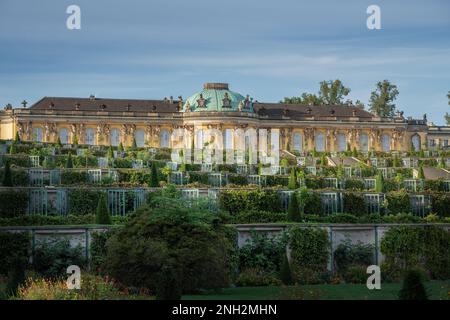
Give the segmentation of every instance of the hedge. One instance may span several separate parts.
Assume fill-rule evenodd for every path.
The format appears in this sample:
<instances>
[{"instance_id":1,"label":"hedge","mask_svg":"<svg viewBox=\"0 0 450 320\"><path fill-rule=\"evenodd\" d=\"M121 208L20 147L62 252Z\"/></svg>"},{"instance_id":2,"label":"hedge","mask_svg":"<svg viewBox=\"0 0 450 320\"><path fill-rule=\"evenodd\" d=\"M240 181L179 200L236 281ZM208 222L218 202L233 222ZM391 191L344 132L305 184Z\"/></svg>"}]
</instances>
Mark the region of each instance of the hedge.
<instances>
[{"instance_id":1,"label":"hedge","mask_svg":"<svg viewBox=\"0 0 450 320\"><path fill-rule=\"evenodd\" d=\"M26 214L28 205L28 193L25 191L17 191L9 189L0 191L0 218L8 218L15 217Z\"/></svg>"},{"instance_id":2,"label":"hedge","mask_svg":"<svg viewBox=\"0 0 450 320\"><path fill-rule=\"evenodd\" d=\"M257 189L255 190L224 190L219 195L220 208L227 211L231 214L234 215L240 212L251 211L257 210L261 211L282 212L279 195L274 190L265 190Z\"/></svg>"},{"instance_id":3,"label":"hedge","mask_svg":"<svg viewBox=\"0 0 450 320\"><path fill-rule=\"evenodd\" d=\"M27 264L30 247L30 238L28 233L20 233L0 232L0 275L6 276L12 271L19 266L23 267Z\"/></svg>"},{"instance_id":4,"label":"hedge","mask_svg":"<svg viewBox=\"0 0 450 320\"><path fill-rule=\"evenodd\" d=\"M69 214L76 215L80 215L95 214L100 194L100 192L98 191L82 188L83 189L70 190L68 198L69 210Z\"/></svg>"},{"instance_id":5,"label":"hedge","mask_svg":"<svg viewBox=\"0 0 450 320\"><path fill-rule=\"evenodd\" d=\"M344 194L343 205L343 211L345 212L356 216L360 216L366 214L366 210L367 211L364 197L362 194L354 193L346 193Z\"/></svg>"}]
</instances>

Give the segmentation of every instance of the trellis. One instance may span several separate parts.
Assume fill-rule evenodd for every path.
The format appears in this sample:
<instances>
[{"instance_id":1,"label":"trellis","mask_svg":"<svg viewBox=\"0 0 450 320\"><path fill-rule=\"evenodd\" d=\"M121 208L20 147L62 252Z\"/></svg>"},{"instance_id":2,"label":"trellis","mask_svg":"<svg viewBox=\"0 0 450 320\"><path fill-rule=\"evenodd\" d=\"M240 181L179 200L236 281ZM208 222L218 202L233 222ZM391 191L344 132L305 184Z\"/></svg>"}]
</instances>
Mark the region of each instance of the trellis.
<instances>
[{"instance_id":1,"label":"trellis","mask_svg":"<svg viewBox=\"0 0 450 320\"><path fill-rule=\"evenodd\" d=\"M271 165L270 167L270 171L272 175L276 175L281 174L281 169L282 167L274 165Z\"/></svg>"},{"instance_id":2,"label":"trellis","mask_svg":"<svg viewBox=\"0 0 450 320\"><path fill-rule=\"evenodd\" d=\"M348 166L344 166L343 169L345 178L346 177L352 177L353 175L353 170L352 170L353 168Z\"/></svg>"},{"instance_id":3,"label":"trellis","mask_svg":"<svg viewBox=\"0 0 450 320\"><path fill-rule=\"evenodd\" d=\"M67 193L65 189L48 189L40 188L36 189L29 189L28 214L35 215L67 215Z\"/></svg>"},{"instance_id":4,"label":"trellis","mask_svg":"<svg viewBox=\"0 0 450 320\"><path fill-rule=\"evenodd\" d=\"M315 175L313 176L317 175L317 168L314 166L307 166L305 169L305 173L308 174Z\"/></svg>"},{"instance_id":5,"label":"trellis","mask_svg":"<svg viewBox=\"0 0 450 320\"><path fill-rule=\"evenodd\" d=\"M202 163L201 166L201 172L212 172L213 167L212 163Z\"/></svg>"},{"instance_id":6,"label":"trellis","mask_svg":"<svg viewBox=\"0 0 450 320\"><path fill-rule=\"evenodd\" d=\"M429 213L430 205L430 198L429 196L421 195L411 195L410 198L411 210L414 215L418 215L419 216L424 217Z\"/></svg>"},{"instance_id":7,"label":"trellis","mask_svg":"<svg viewBox=\"0 0 450 320\"><path fill-rule=\"evenodd\" d=\"M257 185L261 186L266 184L266 178L265 176L257 175L248 175L247 178L248 183L251 184Z\"/></svg>"},{"instance_id":8,"label":"trellis","mask_svg":"<svg viewBox=\"0 0 450 320\"><path fill-rule=\"evenodd\" d=\"M214 187L220 187L226 184L226 176L220 173L210 173L208 176L208 184Z\"/></svg>"},{"instance_id":9,"label":"trellis","mask_svg":"<svg viewBox=\"0 0 450 320\"><path fill-rule=\"evenodd\" d=\"M132 168L135 169L142 169L143 167L143 160L137 159L133 159L132 162Z\"/></svg>"},{"instance_id":10,"label":"trellis","mask_svg":"<svg viewBox=\"0 0 450 320\"><path fill-rule=\"evenodd\" d=\"M47 191L43 188L39 188L41 189L30 189L29 191L28 210L28 214L35 215L46 215L47 213L47 202L48 204L47 195Z\"/></svg>"},{"instance_id":11,"label":"trellis","mask_svg":"<svg viewBox=\"0 0 450 320\"><path fill-rule=\"evenodd\" d=\"M108 158L104 157L97 157L98 165L99 168L108 168L109 164Z\"/></svg>"},{"instance_id":12,"label":"trellis","mask_svg":"<svg viewBox=\"0 0 450 320\"><path fill-rule=\"evenodd\" d=\"M32 155L34 156L29 156L30 164L31 167L39 167L40 165L40 161L39 163L40 157L38 156Z\"/></svg>"},{"instance_id":13,"label":"trellis","mask_svg":"<svg viewBox=\"0 0 450 320\"><path fill-rule=\"evenodd\" d=\"M60 170L58 169L54 169L49 171L49 182L50 186L54 186L62 184L61 183L61 177Z\"/></svg>"},{"instance_id":14,"label":"trellis","mask_svg":"<svg viewBox=\"0 0 450 320\"><path fill-rule=\"evenodd\" d=\"M40 169L29 169L29 185L32 186L43 186L44 176L44 172L42 168L38 168Z\"/></svg>"},{"instance_id":15,"label":"trellis","mask_svg":"<svg viewBox=\"0 0 450 320\"><path fill-rule=\"evenodd\" d=\"M100 169L92 169L88 170L88 179L90 183L101 183L102 179L102 170Z\"/></svg>"},{"instance_id":16,"label":"trellis","mask_svg":"<svg viewBox=\"0 0 450 320\"><path fill-rule=\"evenodd\" d=\"M383 178L387 179L391 177L390 176L389 168L385 167L379 167L378 169L377 167L377 172L380 172L382 174Z\"/></svg>"},{"instance_id":17,"label":"trellis","mask_svg":"<svg viewBox=\"0 0 450 320\"><path fill-rule=\"evenodd\" d=\"M406 179L403 181L403 185L406 190L413 192L415 192L423 190L423 180L415 179Z\"/></svg>"},{"instance_id":18,"label":"trellis","mask_svg":"<svg viewBox=\"0 0 450 320\"><path fill-rule=\"evenodd\" d=\"M211 188L209 189L208 190L208 203L209 209L213 211L217 211L218 209L218 203L219 191L220 190Z\"/></svg>"},{"instance_id":19,"label":"trellis","mask_svg":"<svg viewBox=\"0 0 450 320\"><path fill-rule=\"evenodd\" d=\"M330 177L331 178L323 178L324 188L334 189L338 189L338 180L339 179Z\"/></svg>"},{"instance_id":20,"label":"trellis","mask_svg":"<svg viewBox=\"0 0 450 320\"><path fill-rule=\"evenodd\" d=\"M382 203L384 200L384 195L382 194L364 194L364 198L368 214L379 214L381 213Z\"/></svg>"},{"instance_id":21,"label":"trellis","mask_svg":"<svg viewBox=\"0 0 450 320\"><path fill-rule=\"evenodd\" d=\"M182 197L186 199L197 199L199 196L199 190L197 189L186 189L182 190Z\"/></svg>"},{"instance_id":22,"label":"trellis","mask_svg":"<svg viewBox=\"0 0 450 320\"><path fill-rule=\"evenodd\" d=\"M245 164L238 164L236 170L237 173L240 174L247 174L248 170L248 166Z\"/></svg>"},{"instance_id":23,"label":"trellis","mask_svg":"<svg viewBox=\"0 0 450 320\"><path fill-rule=\"evenodd\" d=\"M290 190L282 190L284 191L280 191L280 198L281 206L285 212L286 211L287 211L289 207L289 205L291 198L294 193L294 191Z\"/></svg>"},{"instance_id":24,"label":"trellis","mask_svg":"<svg viewBox=\"0 0 450 320\"><path fill-rule=\"evenodd\" d=\"M367 190L372 190L376 188L376 179L370 178L366 179L364 179L364 188Z\"/></svg>"},{"instance_id":25,"label":"trellis","mask_svg":"<svg viewBox=\"0 0 450 320\"><path fill-rule=\"evenodd\" d=\"M184 176L184 172L178 171L174 171L176 172L171 172L169 176L169 180L171 184L179 185L183 185L185 181Z\"/></svg>"},{"instance_id":26,"label":"trellis","mask_svg":"<svg viewBox=\"0 0 450 320\"><path fill-rule=\"evenodd\" d=\"M341 193L331 192L325 192L327 193L322 193L320 194L322 202L322 206L324 214L333 214L342 212L342 195Z\"/></svg>"}]
</instances>

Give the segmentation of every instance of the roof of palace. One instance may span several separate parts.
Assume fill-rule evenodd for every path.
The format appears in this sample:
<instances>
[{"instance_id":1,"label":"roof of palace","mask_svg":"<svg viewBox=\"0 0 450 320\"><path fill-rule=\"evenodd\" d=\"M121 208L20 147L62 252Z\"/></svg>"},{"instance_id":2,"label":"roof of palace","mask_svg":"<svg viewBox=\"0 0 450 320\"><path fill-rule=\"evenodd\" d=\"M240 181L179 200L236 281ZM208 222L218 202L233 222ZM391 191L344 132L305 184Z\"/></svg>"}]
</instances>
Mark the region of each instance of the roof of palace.
<instances>
[{"instance_id":1,"label":"roof of palace","mask_svg":"<svg viewBox=\"0 0 450 320\"><path fill-rule=\"evenodd\" d=\"M53 109L59 111L95 111L118 112L151 112L160 113L167 112L172 113L178 111L178 101L171 101L170 99L162 100L149 100L127 99L92 98L80 98L58 97L45 97L40 100L30 107L33 110L49 110Z\"/></svg>"},{"instance_id":2,"label":"roof of palace","mask_svg":"<svg viewBox=\"0 0 450 320\"><path fill-rule=\"evenodd\" d=\"M236 92L230 91L227 83L205 83L202 91L194 94L181 104L178 100L169 99L159 100L121 99L97 98L93 96L86 98L52 97L44 97L29 108L33 111L45 110L66 111L85 111L126 112L140 112L163 113L217 111L221 112L232 111L241 111L251 113L256 113L261 116L266 116L271 119L300 118L329 118L330 121L334 118L347 118L356 117L369 120L374 117L371 113L355 106L339 105L334 106L326 105L314 106L295 104L273 103L262 103L255 101L247 95L246 97Z\"/></svg>"}]
</instances>

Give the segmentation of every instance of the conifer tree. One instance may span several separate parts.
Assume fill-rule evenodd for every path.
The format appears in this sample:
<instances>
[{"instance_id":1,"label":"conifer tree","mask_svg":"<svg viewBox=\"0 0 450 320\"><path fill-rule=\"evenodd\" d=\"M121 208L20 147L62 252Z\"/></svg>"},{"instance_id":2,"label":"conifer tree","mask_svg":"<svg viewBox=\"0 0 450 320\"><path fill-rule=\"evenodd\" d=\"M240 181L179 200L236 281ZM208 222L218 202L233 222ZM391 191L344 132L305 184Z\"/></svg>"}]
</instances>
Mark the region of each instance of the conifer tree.
<instances>
[{"instance_id":1,"label":"conifer tree","mask_svg":"<svg viewBox=\"0 0 450 320\"><path fill-rule=\"evenodd\" d=\"M301 214L297 195L294 191L290 200L288 208L288 216L287 214L288 221L293 222L300 222L301 220Z\"/></svg>"},{"instance_id":2,"label":"conifer tree","mask_svg":"<svg viewBox=\"0 0 450 320\"><path fill-rule=\"evenodd\" d=\"M157 170L156 163L152 163L151 168L150 186L151 187L158 187L159 185L158 173Z\"/></svg>"},{"instance_id":3,"label":"conifer tree","mask_svg":"<svg viewBox=\"0 0 450 320\"><path fill-rule=\"evenodd\" d=\"M97 207L96 212L96 223L99 224L110 224L112 223L111 218L111 216L108 210L106 198L105 194L102 193L99 198Z\"/></svg>"},{"instance_id":4,"label":"conifer tree","mask_svg":"<svg viewBox=\"0 0 450 320\"><path fill-rule=\"evenodd\" d=\"M12 181L12 177L11 172L9 159L7 162L6 160L5 166L3 180L3 186L6 187L12 187L13 185Z\"/></svg>"},{"instance_id":5,"label":"conifer tree","mask_svg":"<svg viewBox=\"0 0 450 320\"><path fill-rule=\"evenodd\" d=\"M428 294L426 290L422 280L422 276L420 272L415 270L410 270L406 272L403 282L402 288L399 293L399 300L428 300Z\"/></svg>"},{"instance_id":6,"label":"conifer tree","mask_svg":"<svg viewBox=\"0 0 450 320\"><path fill-rule=\"evenodd\" d=\"M297 180L297 176L295 168L292 168L291 171L288 183L288 188L292 190L296 189L298 187Z\"/></svg>"},{"instance_id":7,"label":"conifer tree","mask_svg":"<svg viewBox=\"0 0 450 320\"><path fill-rule=\"evenodd\" d=\"M280 269L280 280L286 285L290 285L293 283L292 274L287 254L283 255L283 260Z\"/></svg>"},{"instance_id":8,"label":"conifer tree","mask_svg":"<svg viewBox=\"0 0 450 320\"><path fill-rule=\"evenodd\" d=\"M71 152L69 152L66 163L66 168L73 168L73 165L72 156Z\"/></svg>"}]
</instances>

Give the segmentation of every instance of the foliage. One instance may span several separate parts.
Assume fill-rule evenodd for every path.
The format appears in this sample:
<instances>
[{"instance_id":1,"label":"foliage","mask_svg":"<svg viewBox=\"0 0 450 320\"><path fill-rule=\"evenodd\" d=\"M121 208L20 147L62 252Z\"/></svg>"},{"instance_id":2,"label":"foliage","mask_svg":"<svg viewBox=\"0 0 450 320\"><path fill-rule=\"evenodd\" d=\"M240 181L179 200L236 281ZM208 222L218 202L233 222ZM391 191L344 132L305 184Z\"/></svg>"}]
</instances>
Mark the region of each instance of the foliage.
<instances>
[{"instance_id":1,"label":"foliage","mask_svg":"<svg viewBox=\"0 0 450 320\"><path fill-rule=\"evenodd\" d=\"M381 193L385 191L384 180L383 176L381 172L378 172L377 177L376 175L375 188L375 192Z\"/></svg>"},{"instance_id":2,"label":"foliage","mask_svg":"<svg viewBox=\"0 0 450 320\"><path fill-rule=\"evenodd\" d=\"M450 217L450 209L449 211L450 205L450 195L447 193L434 193L432 196L432 211L436 213L439 217Z\"/></svg>"},{"instance_id":3,"label":"foliage","mask_svg":"<svg viewBox=\"0 0 450 320\"><path fill-rule=\"evenodd\" d=\"M71 169L69 168L73 168L72 154L70 153L69 152L67 159L66 166L64 167Z\"/></svg>"},{"instance_id":4,"label":"foliage","mask_svg":"<svg viewBox=\"0 0 450 320\"><path fill-rule=\"evenodd\" d=\"M23 300L113 300L126 298L125 294L119 291L110 280L105 279L84 272L81 281L81 288L78 290L68 290L67 287L66 280L61 280L37 278L38 279L29 278L24 285L19 288L17 298Z\"/></svg>"},{"instance_id":5,"label":"foliage","mask_svg":"<svg viewBox=\"0 0 450 320\"><path fill-rule=\"evenodd\" d=\"M28 192L21 190L22 191L17 191L10 189L0 191L0 218L8 218L17 217L23 215L27 212L28 200Z\"/></svg>"},{"instance_id":6,"label":"foliage","mask_svg":"<svg viewBox=\"0 0 450 320\"><path fill-rule=\"evenodd\" d=\"M66 225L80 225L93 224L95 221L95 215L72 215L62 216L40 215L22 215L12 218L0 218L0 226L33 226Z\"/></svg>"},{"instance_id":7,"label":"foliage","mask_svg":"<svg viewBox=\"0 0 450 320\"><path fill-rule=\"evenodd\" d=\"M293 222L297 222L301 221L301 215L300 206L299 206L297 194L294 192L291 197L288 208L288 212L287 217L288 221Z\"/></svg>"},{"instance_id":8,"label":"foliage","mask_svg":"<svg viewBox=\"0 0 450 320\"><path fill-rule=\"evenodd\" d=\"M360 242L352 244L348 238L345 241L338 245L334 252L334 261L336 268L338 272L345 275L348 269L353 266L362 266L367 267L373 263L374 249L373 245L366 245Z\"/></svg>"},{"instance_id":9,"label":"foliage","mask_svg":"<svg viewBox=\"0 0 450 320\"><path fill-rule=\"evenodd\" d=\"M96 211L96 223L99 224L111 224L111 216L108 209L106 195L102 193L99 198Z\"/></svg>"},{"instance_id":10,"label":"foliage","mask_svg":"<svg viewBox=\"0 0 450 320\"><path fill-rule=\"evenodd\" d=\"M252 210L250 211L240 212L230 217L230 223L265 223L284 222L288 221L286 213L282 212L274 212L266 211Z\"/></svg>"},{"instance_id":11,"label":"foliage","mask_svg":"<svg viewBox=\"0 0 450 320\"><path fill-rule=\"evenodd\" d=\"M396 105L392 102L396 99L399 92L396 85L391 84L388 80L383 80L382 82L378 82L376 86L376 90L372 92L369 102L369 110L373 113L379 116L384 117L390 117L394 116L395 106Z\"/></svg>"},{"instance_id":12,"label":"foliage","mask_svg":"<svg viewBox=\"0 0 450 320\"><path fill-rule=\"evenodd\" d=\"M83 184L87 182L87 172L85 171L65 170L61 170L61 183L65 185L79 184Z\"/></svg>"},{"instance_id":13,"label":"foliage","mask_svg":"<svg viewBox=\"0 0 450 320\"><path fill-rule=\"evenodd\" d=\"M100 195L99 191L89 189L85 188L79 188L75 189L70 189L68 198L69 210L69 214L76 215L81 215L94 214L98 203Z\"/></svg>"},{"instance_id":14,"label":"foliage","mask_svg":"<svg viewBox=\"0 0 450 320\"><path fill-rule=\"evenodd\" d=\"M5 164L5 167L3 175L3 186L6 187L11 187L13 186L12 177L11 173L10 164L9 160L7 160Z\"/></svg>"},{"instance_id":15,"label":"foliage","mask_svg":"<svg viewBox=\"0 0 450 320\"><path fill-rule=\"evenodd\" d=\"M408 192L402 190L400 191L395 191L391 192L386 195L387 205L387 209L390 214L396 214L408 212L411 212L411 207L410 200Z\"/></svg>"},{"instance_id":16,"label":"foliage","mask_svg":"<svg viewBox=\"0 0 450 320\"><path fill-rule=\"evenodd\" d=\"M422 275L420 271L415 270L411 270L406 273L404 278L402 288L399 293L399 300L428 300L428 294L423 283Z\"/></svg>"},{"instance_id":17,"label":"foliage","mask_svg":"<svg viewBox=\"0 0 450 320\"><path fill-rule=\"evenodd\" d=\"M250 238L247 241L239 250L239 266L240 270L250 269L255 268L267 273L277 274L279 272L282 259L285 254L286 240L283 235L281 236L271 237L264 233L255 232L251 232Z\"/></svg>"},{"instance_id":18,"label":"foliage","mask_svg":"<svg viewBox=\"0 0 450 320\"><path fill-rule=\"evenodd\" d=\"M19 264L26 266L28 262L28 253L30 249L30 238L28 234L24 232L22 233L0 232L0 275L6 276Z\"/></svg>"},{"instance_id":19,"label":"foliage","mask_svg":"<svg viewBox=\"0 0 450 320\"><path fill-rule=\"evenodd\" d=\"M211 215L209 211L196 205L193 201L188 207L184 201L172 198L158 197L153 197L151 201L151 208L143 207L137 211L126 225L115 232L107 242L106 271L114 278L129 286L144 287L155 292L162 292L160 279L168 275L162 275L170 267L176 274L175 278L179 280L179 285L182 292L191 292L201 289L207 289L223 287L228 285L230 275L227 264L228 257L228 240L222 227L216 217Z\"/></svg>"},{"instance_id":20,"label":"foliage","mask_svg":"<svg viewBox=\"0 0 450 320\"><path fill-rule=\"evenodd\" d=\"M248 287L269 286L277 286L281 285L281 281L273 274L265 272L260 269L256 268L251 268L241 271L241 272L236 280L236 286L241 287Z\"/></svg>"},{"instance_id":21,"label":"foliage","mask_svg":"<svg viewBox=\"0 0 450 320\"><path fill-rule=\"evenodd\" d=\"M327 231L323 229L310 227L306 228L299 227L295 227L289 230L289 246L291 250L291 265L293 269L294 277L300 282L310 282L315 281L320 274L326 272L329 255L329 251L330 245Z\"/></svg>"},{"instance_id":22,"label":"foliage","mask_svg":"<svg viewBox=\"0 0 450 320\"><path fill-rule=\"evenodd\" d=\"M323 211L322 206L322 202L319 194L311 191L309 191L305 188L301 188L299 196L301 212L304 214L309 214L322 215Z\"/></svg>"},{"instance_id":23,"label":"foliage","mask_svg":"<svg viewBox=\"0 0 450 320\"><path fill-rule=\"evenodd\" d=\"M292 167L288 183L288 188L292 190L297 188L298 187L297 178L296 170L293 168Z\"/></svg>"},{"instance_id":24,"label":"foliage","mask_svg":"<svg viewBox=\"0 0 450 320\"><path fill-rule=\"evenodd\" d=\"M364 198L362 194L354 193L345 193L344 198L343 204L343 208L344 212L351 214L355 216L361 216L365 214L366 212L366 206Z\"/></svg>"},{"instance_id":25,"label":"foliage","mask_svg":"<svg viewBox=\"0 0 450 320\"><path fill-rule=\"evenodd\" d=\"M251 211L257 210L258 211L264 211L281 212L281 203L278 194L272 190L265 190L257 189L255 190L225 190L219 193L219 198L220 208L227 211L232 215L234 215L240 212Z\"/></svg>"},{"instance_id":26,"label":"foliage","mask_svg":"<svg viewBox=\"0 0 450 320\"><path fill-rule=\"evenodd\" d=\"M151 174L149 186L152 187L158 187L159 185L159 181L157 168L156 163L152 163L151 168Z\"/></svg>"},{"instance_id":27,"label":"foliage","mask_svg":"<svg viewBox=\"0 0 450 320\"><path fill-rule=\"evenodd\" d=\"M289 261L287 256L286 253L283 257L283 259L280 270L280 280L281 280L283 284L288 285L292 284L293 282L292 274Z\"/></svg>"},{"instance_id":28,"label":"foliage","mask_svg":"<svg viewBox=\"0 0 450 320\"><path fill-rule=\"evenodd\" d=\"M85 260L81 246L72 247L68 239L59 239L37 244L35 249L33 261L32 265L34 270L43 277L48 278L54 278L65 277L67 267L71 265L78 265L81 269L85 264Z\"/></svg>"}]
</instances>

